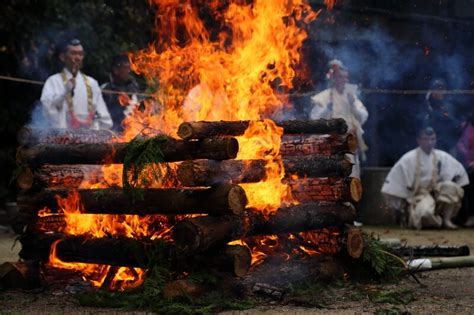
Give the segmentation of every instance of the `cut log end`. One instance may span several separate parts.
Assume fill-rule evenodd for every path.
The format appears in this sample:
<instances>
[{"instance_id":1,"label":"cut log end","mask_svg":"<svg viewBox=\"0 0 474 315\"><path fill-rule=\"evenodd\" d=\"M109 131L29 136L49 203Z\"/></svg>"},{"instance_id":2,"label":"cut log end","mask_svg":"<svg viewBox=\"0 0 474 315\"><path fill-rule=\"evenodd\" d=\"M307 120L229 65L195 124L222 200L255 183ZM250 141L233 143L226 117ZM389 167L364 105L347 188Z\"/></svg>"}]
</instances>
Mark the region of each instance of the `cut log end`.
<instances>
[{"instance_id":1,"label":"cut log end","mask_svg":"<svg viewBox=\"0 0 474 315\"><path fill-rule=\"evenodd\" d=\"M239 150L239 144L237 139L235 138L227 138L226 141L227 144L226 147L227 154L230 159L233 159L237 157L237 154Z\"/></svg>"},{"instance_id":2,"label":"cut log end","mask_svg":"<svg viewBox=\"0 0 474 315\"><path fill-rule=\"evenodd\" d=\"M347 234L347 251L350 257L354 258L358 258L361 257L364 248L364 244L363 235L361 229L352 227L348 229Z\"/></svg>"},{"instance_id":3,"label":"cut log end","mask_svg":"<svg viewBox=\"0 0 474 315\"><path fill-rule=\"evenodd\" d=\"M362 186L361 182L359 178L351 178L350 187L350 191L351 199L356 202L358 202L361 200L362 196Z\"/></svg>"},{"instance_id":4,"label":"cut log end","mask_svg":"<svg viewBox=\"0 0 474 315\"><path fill-rule=\"evenodd\" d=\"M26 190L30 189L33 186L34 182L34 175L30 168L24 168L20 173L17 178L17 186L21 189Z\"/></svg>"},{"instance_id":5,"label":"cut log end","mask_svg":"<svg viewBox=\"0 0 474 315\"><path fill-rule=\"evenodd\" d=\"M183 123L179 126L178 131L177 133L179 137L185 140L192 138L193 132L192 124L184 122L186 123Z\"/></svg>"},{"instance_id":6,"label":"cut log end","mask_svg":"<svg viewBox=\"0 0 474 315\"><path fill-rule=\"evenodd\" d=\"M231 187L229 192L228 195L228 199L229 207L234 215L242 215L248 202L245 191L242 187L241 187L237 185Z\"/></svg>"},{"instance_id":7,"label":"cut log end","mask_svg":"<svg viewBox=\"0 0 474 315\"><path fill-rule=\"evenodd\" d=\"M227 246L225 250L226 254L232 258L234 262L234 274L239 277L242 277L247 274L248 270L250 269L251 263L251 256L252 258L251 252L249 248L245 246Z\"/></svg>"}]
</instances>

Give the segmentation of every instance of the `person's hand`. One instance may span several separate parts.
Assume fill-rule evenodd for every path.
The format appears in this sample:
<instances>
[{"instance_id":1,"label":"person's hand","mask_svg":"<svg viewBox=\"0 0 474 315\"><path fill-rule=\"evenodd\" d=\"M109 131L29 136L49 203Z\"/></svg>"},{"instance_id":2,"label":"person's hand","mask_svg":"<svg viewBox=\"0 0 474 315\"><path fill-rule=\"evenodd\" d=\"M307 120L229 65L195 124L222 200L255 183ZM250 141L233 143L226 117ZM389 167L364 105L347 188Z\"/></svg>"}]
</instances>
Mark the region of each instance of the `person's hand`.
<instances>
[{"instance_id":1,"label":"person's hand","mask_svg":"<svg viewBox=\"0 0 474 315\"><path fill-rule=\"evenodd\" d=\"M71 93L74 90L76 82L75 84L75 78L72 78L70 79L66 82L65 87L67 93Z\"/></svg>"}]
</instances>

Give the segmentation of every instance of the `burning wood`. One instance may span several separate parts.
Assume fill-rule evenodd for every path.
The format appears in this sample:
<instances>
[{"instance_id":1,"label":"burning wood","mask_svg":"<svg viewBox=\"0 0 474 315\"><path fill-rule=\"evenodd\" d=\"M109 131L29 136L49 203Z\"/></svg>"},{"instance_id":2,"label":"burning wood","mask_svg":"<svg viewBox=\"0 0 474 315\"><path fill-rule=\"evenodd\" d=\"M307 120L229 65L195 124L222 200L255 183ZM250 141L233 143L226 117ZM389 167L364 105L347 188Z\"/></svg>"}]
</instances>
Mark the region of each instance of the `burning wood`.
<instances>
[{"instance_id":1,"label":"burning wood","mask_svg":"<svg viewBox=\"0 0 474 315\"><path fill-rule=\"evenodd\" d=\"M39 144L95 144L111 142L116 136L112 131L108 130L75 129L41 129L24 127L17 134L18 143L23 146L31 146Z\"/></svg>"},{"instance_id":2,"label":"burning wood","mask_svg":"<svg viewBox=\"0 0 474 315\"><path fill-rule=\"evenodd\" d=\"M205 216L188 219L179 222L175 227L173 232L176 245L182 250L186 252L201 252L215 246L221 245L233 240L259 235L267 235L291 232L299 232L313 230L328 227L336 227L352 222L355 218L355 210L352 206L335 203L314 203L280 208L273 216L266 218L260 213L250 213L247 217L225 216L217 217Z\"/></svg>"},{"instance_id":3,"label":"burning wood","mask_svg":"<svg viewBox=\"0 0 474 315\"><path fill-rule=\"evenodd\" d=\"M357 148L357 142L356 137L351 134L337 135L339 134L334 134L330 135L283 135L280 149L280 153L283 157L288 156L324 155L328 155L350 153L354 153Z\"/></svg>"},{"instance_id":4,"label":"burning wood","mask_svg":"<svg viewBox=\"0 0 474 315\"><path fill-rule=\"evenodd\" d=\"M208 137L225 135L230 136L239 136L244 134L249 125L249 121L200 121L196 122L185 122L180 125L178 131L178 136L184 139L199 139ZM347 131L347 123L342 119L333 119L329 120L321 119L319 120L309 120L301 121L297 120L276 122L277 126L282 127L284 131L284 134L345 134Z\"/></svg>"},{"instance_id":5,"label":"burning wood","mask_svg":"<svg viewBox=\"0 0 474 315\"><path fill-rule=\"evenodd\" d=\"M192 257L177 257L173 252L172 244L160 240L156 241L126 238L90 238L82 236L67 236L59 233L38 235L31 234L23 236L20 240L22 247L20 258L28 260L39 260L45 262L49 259L51 246L55 243L56 249L56 256L64 262L70 262L132 267L146 267L154 263L152 254L163 259L182 259L181 264L187 262L191 259L194 267L213 267L219 270L231 272L237 276L244 276L250 268L251 262L251 253L247 246L233 245L228 245L216 250L206 252Z\"/></svg>"},{"instance_id":6,"label":"burning wood","mask_svg":"<svg viewBox=\"0 0 474 315\"><path fill-rule=\"evenodd\" d=\"M85 213L94 214L194 214L207 213L217 215L229 214L238 215L242 214L247 203L245 191L240 186L229 184L223 184L210 188L177 188L143 189L143 199L133 200L124 194L121 188L97 189L83 189L77 190ZM55 212L59 211L57 197L68 198L69 191L64 189L46 190L36 193L23 192L19 195L17 201L21 213L35 213L40 209L46 207Z\"/></svg>"},{"instance_id":7,"label":"burning wood","mask_svg":"<svg viewBox=\"0 0 474 315\"><path fill-rule=\"evenodd\" d=\"M17 178L17 183L18 187L25 190L33 188L39 189L44 188L67 188L71 189L78 188L85 182L86 182L92 185L97 184L104 180L101 165L42 165L42 166L34 169L27 167L25 167Z\"/></svg>"},{"instance_id":8,"label":"burning wood","mask_svg":"<svg viewBox=\"0 0 474 315\"><path fill-rule=\"evenodd\" d=\"M229 160L220 162L209 160L193 160L181 163L178 168L177 173L178 179L183 186L208 186L223 182L244 183L258 182L264 180L266 175L265 168L265 161L261 160ZM327 177L331 176L344 177L349 176L352 169L352 165L349 160L342 156L332 156L328 157L324 156L295 156L282 159L286 174L291 175L314 177Z\"/></svg>"},{"instance_id":9,"label":"burning wood","mask_svg":"<svg viewBox=\"0 0 474 315\"><path fill-rule=\"evenodd\" d=\"M44 164L103 164L122 163L126 154L128 143L102 143L98 144L66 144L62 145L44 144L37 145L30 148L24 148L19 151L18 158L19 162L36 166ZM201 158L208 159L221 160L235 158L239 149L238 143L235 138L228 138L219 137L215 138L207 138L199 140L186 141L169 138L161 144L160 148L163 153L165 161L170 162Z\"/></svg>"},{"instance_id":10,"label":"burning wood","mask_svg":"<svg viewBox=\"0 0 474 315\"><path fill-rule=\"evenodd\" d=\"M328 177L326 178L317 178L289 179L285 181L290 186L293 196L297 201L302 202L325 201L342 201L359 202L362 196L362 186L359 178L344 178Z\"/></svg>"}]
</instances>

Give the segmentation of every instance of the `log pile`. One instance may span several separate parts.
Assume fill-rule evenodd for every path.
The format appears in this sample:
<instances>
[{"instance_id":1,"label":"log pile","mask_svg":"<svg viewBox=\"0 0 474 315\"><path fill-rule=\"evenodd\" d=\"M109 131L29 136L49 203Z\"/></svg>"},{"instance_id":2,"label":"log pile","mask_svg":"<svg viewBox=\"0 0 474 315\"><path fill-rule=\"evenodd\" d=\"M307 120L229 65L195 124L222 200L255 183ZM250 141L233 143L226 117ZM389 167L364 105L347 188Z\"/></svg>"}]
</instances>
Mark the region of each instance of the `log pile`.
<instances>
[{"instance_id":1,"label":"log pile","mask_svg":"<svg viewBox=\"0 0 474 315\"><path fill-rule=\"evenodd\" d=\"M164 138L160 144L165 163L178 161L175 188L143 188L139 199L126 195L121 187L83 188L83 182L93 185L103 181L102 165L107 164L122 164L127 153L128 143L112 142L113 136L110 132L79 130L23 130L19 136L21 146L17 160L24 166L16 182L21 189L17 202L26 226L26 233L21 238L22 248L20 256L27 261L48 261L53 243L58 258L65 262L76 262L117 266L142 267L151 263L149 253L164 243L163 255L184 257L196 263L242 276L249 272L252 255L247 245L228 245L233 241L245 240L272 235L289 235L336 227L342 232L336 236L351 257L359 258L363 245L360 231L346 228L356 217L354 205L361 199L361 187L359 179L350 177L352 165L346 155L355 151L357 145L353 136L347 133L347 126L342 119L329 120L276 122L284 131L280 148L285 175L283 182L289 185L297 203L292 205L282 205L273 215L266 215L249 207L245 190L239 184L264 182L266 175L266 160L235 160L240 146L235 136L243 135L250 122L197 122L183 123L177 132L181 139ZM67 198L73 189L81 201L81 215L114 215L118 218L125 215L166 217L173 235L165 241L147 238L134 239L114 236L95 238L83 235L69 235L64 230L67 221L57 198ZM38 217L38 213L47 206L50 216ZM306 246L318 246L305 240Z\"/></svg>"}]
</instances>

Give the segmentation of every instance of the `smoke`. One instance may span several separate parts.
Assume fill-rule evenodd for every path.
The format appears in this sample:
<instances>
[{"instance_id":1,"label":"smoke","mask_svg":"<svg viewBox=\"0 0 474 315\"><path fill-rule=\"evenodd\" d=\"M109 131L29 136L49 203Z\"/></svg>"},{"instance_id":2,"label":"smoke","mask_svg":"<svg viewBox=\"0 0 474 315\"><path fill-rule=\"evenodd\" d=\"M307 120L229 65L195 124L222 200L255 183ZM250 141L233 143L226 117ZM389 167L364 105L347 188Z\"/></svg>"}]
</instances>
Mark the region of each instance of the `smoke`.
<instances>
[{"instance_id":1,"label":"smoke","mask_svg":"<svg viewBox=\"0 0 474 315\"><path fill-rule=\"evenodd\" d=\"M43 109L42 104L40 101L36 101L33 105L33 111L32 109L30 121L26 124L26 127L33 128L46 129L51 127L50 123L48 119L45 115Z\"/></svg>"}]
</instances>

